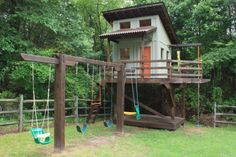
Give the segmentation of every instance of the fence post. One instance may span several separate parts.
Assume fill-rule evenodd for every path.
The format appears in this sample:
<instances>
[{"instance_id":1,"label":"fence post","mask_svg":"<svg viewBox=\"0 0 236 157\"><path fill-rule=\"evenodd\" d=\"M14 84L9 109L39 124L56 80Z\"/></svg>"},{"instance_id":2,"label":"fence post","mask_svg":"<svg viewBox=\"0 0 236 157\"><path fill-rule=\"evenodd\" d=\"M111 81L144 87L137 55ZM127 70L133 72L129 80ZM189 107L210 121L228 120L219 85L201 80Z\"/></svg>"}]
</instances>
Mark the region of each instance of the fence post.
<instances>
[{"instance_id":1,"label":"fence post","mask_svg":"<svg viewBox=\"0 0 236 157\"><path fill-rule=\"evenodd\" d=\"M19 106L18 117L19 115L18 120L18 132L22 132L23 128L23 99L24 101L23 96L24 95L20 94L19 99Z\"/></svg>"},{"instance_id":2,"label":"fence post","mask_svg":"<svg viewBox=\"0 0 236 157\"><path fill-rule=\"evenodd\" d=\"M215 129L216 125L216 101L214 104L214 123L213 121L214 125L213 123Z\"/></svg>"},{"instance_id":3,"label":"fence post","mask_svg":"<svg viewBox=\"0 0 236 157\"><path fill-rule=\"evenodd\" d=\"M75 122L79 122L77 121L78 119L78 96L74 96L74 110Z\"/></svg>"}]
</instances>

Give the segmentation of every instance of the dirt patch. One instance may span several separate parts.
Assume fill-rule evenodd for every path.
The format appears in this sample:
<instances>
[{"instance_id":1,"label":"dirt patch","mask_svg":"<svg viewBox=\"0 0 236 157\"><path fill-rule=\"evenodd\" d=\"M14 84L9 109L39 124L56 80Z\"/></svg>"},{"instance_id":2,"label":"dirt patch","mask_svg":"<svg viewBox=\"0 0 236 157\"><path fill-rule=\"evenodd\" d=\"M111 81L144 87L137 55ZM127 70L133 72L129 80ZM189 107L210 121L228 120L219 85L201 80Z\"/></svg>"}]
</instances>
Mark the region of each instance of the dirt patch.
<instances>
[{"instance_id":1,"label":"dirt patch","mask_svg":"<svg viewBox=\"0 0 236 157\"><path fill-rule=\"evenodd\" d=\"M187 128L183 130L185 131L185 133L189 135L194 134L200 134L204 133L204 130L201 128Z\"/></svg>"}]
</instances>

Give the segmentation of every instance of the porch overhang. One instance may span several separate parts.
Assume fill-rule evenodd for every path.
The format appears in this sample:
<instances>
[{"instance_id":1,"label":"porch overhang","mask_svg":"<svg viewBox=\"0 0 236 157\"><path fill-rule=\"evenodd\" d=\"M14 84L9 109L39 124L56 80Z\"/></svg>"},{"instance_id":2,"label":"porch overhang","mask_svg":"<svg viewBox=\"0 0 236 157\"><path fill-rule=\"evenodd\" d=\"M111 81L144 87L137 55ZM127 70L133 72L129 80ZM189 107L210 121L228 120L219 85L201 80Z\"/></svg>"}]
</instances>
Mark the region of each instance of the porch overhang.
<instances>
[{"instance_id":1,"label":"porch overhang","mask_svg":"<svg viewBox=\"0 0 236 157\"><path fill-rule=\"evenodd\" d=\"M107 38L109 40L113 41L117 41L119 39L129 38L142 37L151 33L155 31L156 31L156 27L150 26L146 27L141 27L134 29L123 29L107 33L103 34L102 33L99 37L102 39Z\"/></svg>"}]
</instances>

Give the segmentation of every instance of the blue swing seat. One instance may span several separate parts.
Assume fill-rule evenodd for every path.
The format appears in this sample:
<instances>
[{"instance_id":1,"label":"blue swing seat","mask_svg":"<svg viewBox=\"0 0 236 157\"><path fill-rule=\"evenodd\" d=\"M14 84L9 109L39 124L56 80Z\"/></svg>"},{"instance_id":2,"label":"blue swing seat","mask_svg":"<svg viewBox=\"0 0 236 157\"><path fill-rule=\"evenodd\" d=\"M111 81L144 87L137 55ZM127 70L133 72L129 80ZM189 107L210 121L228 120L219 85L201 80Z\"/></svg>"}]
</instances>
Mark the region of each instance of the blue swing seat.
<instances>
[{"instance_id":1,"label":"blue swing seat","mask_svg":"<svg viewBox=\"0 0 236 157\"><path fill-rule=\"evenodd\" d=\"M45 145L50 143L51 142L50 133L45 133L44 129L42 128L31 128L32 137L34 138L34 142L37 144L41 144Z\"/></svg>"},{"instance_id":2,"label":"blue swing seat","mask_svg":"<svg viewBox=\"0 0 236 157\"><path fill-rule=\"evenodd\" d=\"M113 126L113 122L110 118L110 120L105 120L104 122L104 126L110 128Z\"/></svg>"},{"instance_id":3,"label":"blue swing seat","mask_svg":"<svg viewBox=\"0 0 236 157\"><path fill-rule=\"evenodd\" d=\"M88 129L88 124L86 123L84 123L82 129L81 126L80 127L79 122L76 126L77 131L83 134L86 133L87 127Z\"/></svg>"}]
</instances>

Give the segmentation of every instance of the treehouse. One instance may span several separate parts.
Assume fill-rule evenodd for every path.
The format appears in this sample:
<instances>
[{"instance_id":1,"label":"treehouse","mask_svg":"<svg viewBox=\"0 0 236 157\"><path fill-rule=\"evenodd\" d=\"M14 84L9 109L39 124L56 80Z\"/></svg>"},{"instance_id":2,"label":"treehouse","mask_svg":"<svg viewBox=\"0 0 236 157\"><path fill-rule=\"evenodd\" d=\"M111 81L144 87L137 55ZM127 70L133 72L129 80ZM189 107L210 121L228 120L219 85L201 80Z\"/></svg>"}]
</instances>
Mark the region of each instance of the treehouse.
<instances>
[{"instance_id":1,"label":"treehouse","mask_svg":"<svg viewBox=\"0 0 236 157\"><path fill-rule=\"evenodd\" d=\"M147 115L145 120L137 121L129 117L125 117L125 123L131 125L144 126L158 128L176 129L179 125L183 123L183 118L175 117L175 96L174 91L175 87L193 83L199 84L208 82L210 80L202 78L202 63L200 59L200 43L188 44L180 44L177 39L176 34L172 26L171 21L164 3L155 3L111 10L103 12L103 16L112 27L112 31L108 33L102 34L101 33L100 38L108 40L107 61L117 62L125 64L126 72L126 83L132 83L134 78L137 79L137 82L143 84L160 84L165 86L169 92L169 97L171 109L171 117L168 117L154 111L152 113L156 115L154 118L152 115ZM196 60L183 60L180 50L185 47L195 47L198 59ZM153 109L149 108L150 112ZM111 79L115 82L117 80Z\"/></svg>"}]
</instances>

